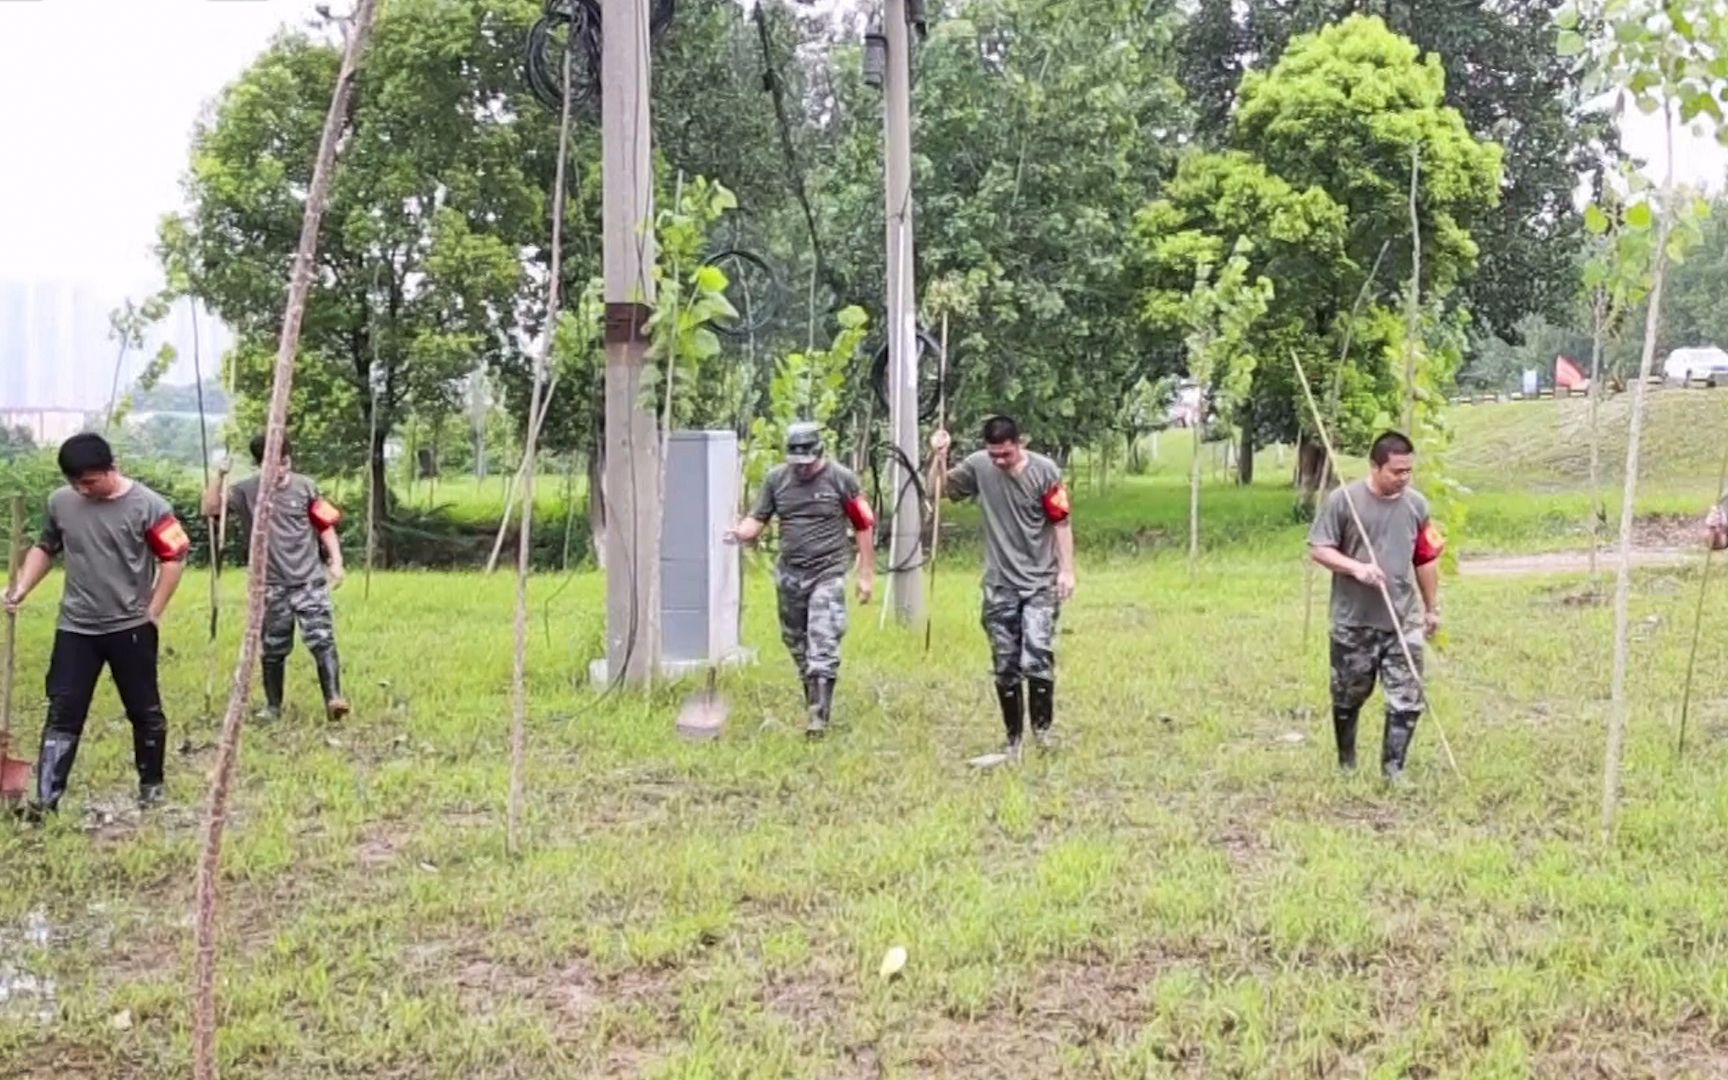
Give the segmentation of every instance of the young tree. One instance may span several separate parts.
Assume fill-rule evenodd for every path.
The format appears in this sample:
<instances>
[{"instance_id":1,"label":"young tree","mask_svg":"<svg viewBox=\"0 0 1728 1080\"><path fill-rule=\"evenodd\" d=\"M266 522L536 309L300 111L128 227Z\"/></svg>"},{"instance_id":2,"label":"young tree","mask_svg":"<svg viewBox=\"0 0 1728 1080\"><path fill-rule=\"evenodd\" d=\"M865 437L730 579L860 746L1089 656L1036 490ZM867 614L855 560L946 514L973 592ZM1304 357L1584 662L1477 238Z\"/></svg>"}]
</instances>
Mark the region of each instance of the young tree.
<instances>
[{"instance_id":1,"label":"young tree","mask_svg":"<svg viewBox=\"0 0 1728 1080\"><path fill-rule=\"evenodd\" d=\"M1709 209L1702 199L1679 199L1674 182L1673 123L1722 117L1728 98L1728 79L1718 61L1728 53L1728 17L1714 0L1602 0L1583 13L1571 7L1558 14L1558 51L1563 55L1591 54L1591 79L1597 86L1631 98L1644 112L1661 112L1666 134L1664 180L1654 192L1642 184L1629 196L1623 222L1629 237L1648 237L1650 276L1642 358L1631 413L1620 524L1620 547L1615 596L1615 637L1604 767L1602 827L1604 838L1612 837L1619 803L1622 763L1629 713L1626 684L1629 655L1631 559L1645 401L1659 334L1665 278L1670 263L1680 263L1699 238L1698 218ZM1718 137L1728 144L1728 127L1718 127ZM1599 32L1594 41L1585 39L1583 28Z\"/></svg>"},{"instance_id":2,"label":"young tree","mask_svg":"<svg viewBox=\"0 0 1728 1080\"><path fill-rule=\"evenodd\" d=\"M1175 314L1186 330L1184 338L1188 361L1188 374L1200 388L1202 406L1193 428L1193 456L1190 470L1189 573L1196 571L1199 552L1199 513L1202 438L1207 413L1225 417L1245 397L1252 382L1257 357L1249 350L1253 326L1265 313L1275 293L1271 281L1264 277L1250 278L1249 254L1253 246L1247 239L1238 239L1222 269L1214 276L1212 263L1202 260L1197 263L1193 286Z\"/></svg>"}]
</instances>

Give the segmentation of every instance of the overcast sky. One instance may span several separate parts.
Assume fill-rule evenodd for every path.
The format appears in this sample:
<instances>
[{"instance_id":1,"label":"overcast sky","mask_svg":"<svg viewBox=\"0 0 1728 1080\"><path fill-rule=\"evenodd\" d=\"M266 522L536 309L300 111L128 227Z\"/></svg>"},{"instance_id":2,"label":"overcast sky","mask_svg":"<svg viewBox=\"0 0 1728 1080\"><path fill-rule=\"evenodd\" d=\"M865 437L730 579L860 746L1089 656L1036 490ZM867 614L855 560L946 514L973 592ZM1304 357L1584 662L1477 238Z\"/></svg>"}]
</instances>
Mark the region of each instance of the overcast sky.
<instances>
[{"instance_id":1,"label":"overcast sky","mask_svg":"<svg viewBox=\"0 0 1728 1080\"><path fill-rule=\"evenodd\" d=\"M0 0L0 141L6 165L0 167L0 280L71 280L124 294L142 294L161 280L151 249L158 218L181 203L178 179L185 166L188 135L201 107L238 75L284 22L298 25L313 17L313 0ZM1720 189L1728 158L1713 142L1687 137L1682 142L1680 178ZM1643 156L1660 156L1660 122L1636 117L1628 123L1627 148ZM333 0L337 11L351 6L344 0Z\"/></svg>"}]
</instances>

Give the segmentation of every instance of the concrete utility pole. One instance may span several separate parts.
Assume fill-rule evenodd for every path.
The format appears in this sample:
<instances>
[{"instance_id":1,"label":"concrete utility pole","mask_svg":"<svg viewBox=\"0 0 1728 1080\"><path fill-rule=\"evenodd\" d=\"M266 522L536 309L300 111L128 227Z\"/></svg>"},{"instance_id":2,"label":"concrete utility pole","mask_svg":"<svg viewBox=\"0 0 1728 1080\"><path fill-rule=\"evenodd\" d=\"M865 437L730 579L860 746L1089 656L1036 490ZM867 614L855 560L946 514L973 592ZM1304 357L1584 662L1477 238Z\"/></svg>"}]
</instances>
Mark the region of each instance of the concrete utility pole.
<instances>
[{"instance_id":1,"label":"concrete utility pole","mask_svg":"<svg viewBox=\"0 0 1728 1080\"><path fill-rule=\"evenodd\" d=\"M651 401L642 392L649 345L647 324L655 299L651 131L649 105L649 11L644 0L603 0L602 102L605 335L605 463L608 677L641 686L650 682L660 655L659 609L661 530L659 438Z\"/></svg>"},{"instance_id":2,"label":"concrete utility pole","mask_svg":"<svg viewBox=\"0 0 1728 1080\"><path fill-rule=\"evenodd\" d=\"M886 249L890 419L894 442L908 461L916 463L922 459L919 428L916 313L911 162L910 37L906 0L883 0L886 39L885 128ZM916 489L898 460L891 472L895 494L890 551L891 585L896 620L903 625L914 625L922 618L924 607L923 578L917 565L921 530L921 506Z\"/></svg>"}]
</instances>

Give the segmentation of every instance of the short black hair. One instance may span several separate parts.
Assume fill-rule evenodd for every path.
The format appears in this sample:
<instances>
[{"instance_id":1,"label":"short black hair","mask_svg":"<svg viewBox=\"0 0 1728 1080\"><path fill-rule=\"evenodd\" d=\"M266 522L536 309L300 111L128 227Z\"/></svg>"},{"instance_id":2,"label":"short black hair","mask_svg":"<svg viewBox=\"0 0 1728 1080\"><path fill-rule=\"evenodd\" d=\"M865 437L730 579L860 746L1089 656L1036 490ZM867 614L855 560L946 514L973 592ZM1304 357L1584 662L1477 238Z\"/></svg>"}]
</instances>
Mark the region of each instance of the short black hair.
<instances>
[{"instance_id":1,"label":"short black hair","mask_svg":"<svg viewBox=\"0 0 1728 1080\"><path fill-rule=\"evenodd\" d=\"M254 436L250 444L250 451L255 463L261 466L264 460L267 442L267 434L262 433ZM283 436L282 453L284 457L292 457L292 451L291 444L286 434Z\"/></svg>"},{"instance_id":2,"label":"short black hair","mask_svg":"<svg viewBox=\"0 0 1728 1080\"><path fill-rule=\"evenodd\" d=\"M109 443L99 434L86 432L72 436L63 442L59 449L57 457L59 468L66 479L73 480L87 473L112 471L115 464L113 451Z\"/></svg>"},{"instance_id":3,"label":"short black hair","mask_svg":"<svg viewBox=\"0 0 1728 1080\"><path fill-rule=\"evenodd\" d=\"M1018 442L1020 438L1020 430L1016 421L1011 417L1004 415L996 415L987 419L983 427L983 439L986 445L1000 445L1012 442Z\"/></svg>"},{"instance_id":4,"label":"short black hair","mask_svg":"<svg viewBox=\"0 0 1728 1080\"><path fill-rule=\"evenodd\" d=\"M1372 463L1378 467L1383 467L1392 456L1415 454L1415 447L1408 437L1398 431L1386 431L1377 437L1371 447L1369 456Z\"/></svg>"}]
</instances>

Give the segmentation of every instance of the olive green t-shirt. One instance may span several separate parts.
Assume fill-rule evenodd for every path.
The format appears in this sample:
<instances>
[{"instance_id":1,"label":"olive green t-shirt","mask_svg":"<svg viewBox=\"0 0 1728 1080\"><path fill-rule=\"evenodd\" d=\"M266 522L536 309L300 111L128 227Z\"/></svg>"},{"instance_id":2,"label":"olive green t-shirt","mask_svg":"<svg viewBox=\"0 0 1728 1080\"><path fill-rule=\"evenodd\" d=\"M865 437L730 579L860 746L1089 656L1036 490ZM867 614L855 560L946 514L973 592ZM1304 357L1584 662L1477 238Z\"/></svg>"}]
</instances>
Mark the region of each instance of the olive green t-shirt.
<instances>
[{"instance_id":1,"label":"olive green t-shirt","mask_svg":"<svg viewBox=\"0 0 1728 1080\"><path fill-rule=\"evenodd\" d=\"M322 585L327 580L320 555L318 531L311 518L311 506L321 496L314 480L302 474L290 473L277 492L270 536L267 545L267 583L274 586ZM253 476L234 484L229 493L229 509L241 516L248 533L257 513L261 477Z\"/></svg>"},{"instance_id":2,"label":"olive green t-shirt","mask_svg":"<svg viewBox=\"0 0 1728 1080\"><path fill-rule=\"evenodd\" d=\"M150 542L151 531L172 531L184 541L170 503L144 484L134 481L125 493L113 499L91 499L66 486L56 491L49 499L46 518L37 546L51 556L64 556L65 580L57 627L62 631L95 637L134 629L147 623L159 557Z\"/></svg>"},{"instance_id":3,"label":"olive green t-shirt","mask_svg":"<svg viewBox=\"0 0 1728 1080\"><path fill-rule=\"evenodd\" d=\"M851 527L845 504L861 495L862 487L856 473L830 460L815 477L805 480L794 467L784 464L774 467L766 477L750 516L765 524L776 516L780 522L780 566L799 575L844 574L852 561Z\"/></svg>"},{"instance_id":4,"label":"olive green t-shirt","mask_svg":"<svg viewBox=\"0 0 1728 1080\"><path fill-rule=\"evenodd\" d=\"M1403 630L1410 631L1421 625L1421 603L1416 581L1414 561L1418 532L1429 522L1430 510L1427 499L1411 487L1391 499L1376 496L1365 479L1349 485L1350 496L1372 541L1373 552L1387 579L1388 590L1399 612ZM1331 611L1334 625L1396 629L1378 588L1364 585L1348 575L1333 573ZM1360 562L1368 562L1368 547L1355 524L1342 487L1327 496L1313 522L1309 536L1310 547L1331 547Z\"/></svg>"},{"instance_id":5,"label":"olive green t-shirt","mask_svg":"<svg viewBox=\"0 0 1728 1080\"><path fill-rule=\"evenodd\" d=\"M1023 468L1015 474L996 467L986 450L973 453L944 475L945 493L955 501L976 497L982 510L986 544L984 583L987 588L1010 588L1026 594L1055 586L1059 567L1055 531L1045 499L1062 481L1061 469L1048 457L1028 451Z\"/></svg>"}]
</instances>

